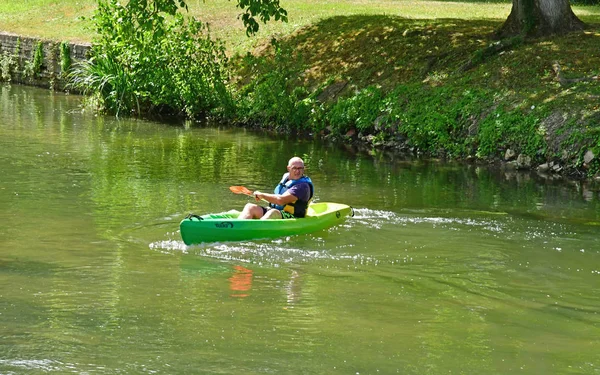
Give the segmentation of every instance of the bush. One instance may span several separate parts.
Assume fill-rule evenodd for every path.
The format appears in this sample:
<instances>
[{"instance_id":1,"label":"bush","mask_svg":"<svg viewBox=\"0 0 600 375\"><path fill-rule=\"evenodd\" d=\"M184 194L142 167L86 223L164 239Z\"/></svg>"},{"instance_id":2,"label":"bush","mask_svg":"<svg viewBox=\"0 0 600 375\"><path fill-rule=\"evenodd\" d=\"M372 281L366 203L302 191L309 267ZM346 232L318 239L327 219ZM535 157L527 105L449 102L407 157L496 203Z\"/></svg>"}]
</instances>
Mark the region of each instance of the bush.
<instances>
[{"instance_id":1,"label":"bush","mask_svg":"<svg viewBox=\"0 0 600 375\"><path fill-rule=\"evenodd\" d=\"M70 75L71 85L94 97L102 108L113 114L148 114L152 113L179 114L191 117L207 113L218 108L230 108L231 102L225 83L227 76L225 68L227 61L222 44L211 39L207 27L192 17L185 17L172 7L161 9L159 4L150 4L146 1L131 1L125 6L114 0L100 0L94 20L100 38L92 46L90 60L76 66Z\"/></svg>"},{"instance_id":2,"label":"bush","mask_svg":"<svg viewBox=\"0 0 600 375\"><path fill-rule=\"evenodd\" d=\"M385 111L389 113L387 117L387 126L401 134L408 140L409 145L421 151L434 155L442 155L454 157L463 157L471 154L476 146L476 139L469 129L480 114L478 111L483 108L488 96L486 92L470 90L455 92L443 87L430 87L419 84L398 86L386 99Z\"/></svg>"},{"instance_id":3,"label":"bush","mask_svg":"<svg viewBox=\"0 0 600 375\"><path fill-rule=\"evenodd\" d=\"M356 128L359 132L368 133L374 132L374 128L375 120L382 114L383 100L383 94L379 88L371 86L356 93L355 95L348 98L343 98L333 105L326 115L325 120L331 127L335 131L343 133L352 128Z\"/></svg>"},{"instance_id":4,"label":"bush","mask_svg":"<svg viewBox=\"0 0 600 375\"><path fill-rule=\"evenodd\" d=\"M517 152L532 156L539 156L545 154L547 147L543 131L540 127L540 116L534 112L525 113L519 108L508 111L501 107L499 107L482 121L478 134L479 144L477 154L481 157L488 157L500 154L500 151L510 148Z\"/></svg>"},{"instance_id":5,"label":"bush","mask_svg":"<svg viewBox=\"0 0 600 375\"><path fill-rule=\"evenodd\" d=\"M65 41L64 41L60 43L60 67L61 75L63 74L67 74L71 67L72 62L71 57L71 53L69 43Z\"/></svg>"},{"instance_id":6,"label":"bush","mask_svg":"<svg viewBox=\"0 0 600 375\"><path fill-rule=\"evenodd\" d=\"M258 66L264 71L260 79L252 82L239 91L238 96L239 103L238 116L242 118L244 122L262 123L264 126L271 127L286 131L302 131L308 129L312 112L316 103L314 98L317 93L311 93L305 88L292 79L299 75L298 69L302 67L301 61L296 67L292 67L285 63L285 55L292 52L276 49L274 59L255 58L249 55L244 63L247 67Z\"/></svg>"}]
</instances>

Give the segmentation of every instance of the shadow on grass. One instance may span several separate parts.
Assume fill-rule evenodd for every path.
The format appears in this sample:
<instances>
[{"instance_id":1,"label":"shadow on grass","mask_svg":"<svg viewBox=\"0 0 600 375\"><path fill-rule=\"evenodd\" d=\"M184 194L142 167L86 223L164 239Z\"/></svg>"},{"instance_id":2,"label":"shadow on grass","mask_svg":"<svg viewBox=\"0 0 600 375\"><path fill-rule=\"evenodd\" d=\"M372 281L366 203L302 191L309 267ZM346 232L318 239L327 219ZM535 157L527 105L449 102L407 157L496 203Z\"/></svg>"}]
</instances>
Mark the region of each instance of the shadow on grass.
<instances>
[{"instance_id":1,"label":"shadow on grass","mask_svg":"<svg viewBox=\"0 0 600 375\"><path fill-rule=\"evenodd\" d=\"M518 90L538 87L541 82L552 81L552 65L554 61L563 61L564 74L585 75L597 72L600 65L600 24L589 25L586 34L574 34L530 42L488 57L468 72L460 72L460 68L477 53L495 42L494 33L504 21L451 19L419 20L381 15L332 16L304 29L279 42L282 52L277 61L277 67L283 66L297 74L294 84L303 86L311 90L328 80L341 80L349 83L346 90L362 88L371 85L377 85L387 91L401 84L424 82L437 85L453 80L467 80L474 84L503 87ZM258 76L273 70L274 64L254 64ZM271 48L258 57L267 61L274 52Z\"/></svg>"}]
</instances>

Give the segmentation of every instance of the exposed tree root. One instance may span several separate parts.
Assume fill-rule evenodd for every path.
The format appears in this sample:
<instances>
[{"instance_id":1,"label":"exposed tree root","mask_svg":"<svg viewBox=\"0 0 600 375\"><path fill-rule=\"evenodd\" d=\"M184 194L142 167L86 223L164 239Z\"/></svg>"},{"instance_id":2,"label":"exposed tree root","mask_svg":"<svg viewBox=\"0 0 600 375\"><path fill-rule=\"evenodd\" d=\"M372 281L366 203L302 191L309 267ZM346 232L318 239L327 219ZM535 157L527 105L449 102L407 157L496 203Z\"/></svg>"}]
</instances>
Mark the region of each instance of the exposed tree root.
<instances>
[{"instance_id":1,"label":"exposed tree root","mask_svg":"<svg viewBox=\"0 0 600 375\"><path fill-rule=\"evenodd\" d=\"M477 50L469 60L459 68L459 72L465 72L471 69L484 62L488 58L501 53L502 52L512 49L513 47L522 43L524 38L520 37L514 37L512 38L504 39L491 44L486 48Z\"/></svg>"},{"instance_id":2,"label":"exposed tree root","mask_svg":"<svg viewBox=\"0 0 600 375\"><path fill-rule=\"evenodd\" d=\"M600 80L600 76L596 75L597 76L592 76L576 78L566 78L563 76L561 67L558 61L555 61L552 66L554 71L556 74L556 80L559 82L561 86L568 86L574 83L581 82L585 82L597 80Z\"/></svg>"}]
</instances>

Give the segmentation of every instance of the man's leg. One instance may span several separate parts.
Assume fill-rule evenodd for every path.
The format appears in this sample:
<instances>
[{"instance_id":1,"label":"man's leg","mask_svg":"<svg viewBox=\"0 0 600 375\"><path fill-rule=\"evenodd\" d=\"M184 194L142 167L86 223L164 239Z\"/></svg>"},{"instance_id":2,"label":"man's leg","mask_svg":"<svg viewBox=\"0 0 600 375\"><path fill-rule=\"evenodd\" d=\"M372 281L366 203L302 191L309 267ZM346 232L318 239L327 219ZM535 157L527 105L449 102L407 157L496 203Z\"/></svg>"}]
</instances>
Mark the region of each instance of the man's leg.
<instances>
[{"instance_id":1,"label":"man's leg","mask_svg":"<svg viewBox=\"0 0 600 375\"><path fill-rule=\"evenodd\" d=\"M264 210L263 207L252 203L247 203L244 208L243 210L238 217L238 219L257 219L262 218L264 214Z\"/></svg>"},{"instance_id":2,"label":"man's leg","mask_svg":"<svg viewBox=\"0 0 600 375\"><path fill-rule=\"evenodd\" d=\"M280 211L276 209L269 209L266 214L265 214L260 218L263 219L282 219L282 216Z\"/></svg>"}]
</instances>

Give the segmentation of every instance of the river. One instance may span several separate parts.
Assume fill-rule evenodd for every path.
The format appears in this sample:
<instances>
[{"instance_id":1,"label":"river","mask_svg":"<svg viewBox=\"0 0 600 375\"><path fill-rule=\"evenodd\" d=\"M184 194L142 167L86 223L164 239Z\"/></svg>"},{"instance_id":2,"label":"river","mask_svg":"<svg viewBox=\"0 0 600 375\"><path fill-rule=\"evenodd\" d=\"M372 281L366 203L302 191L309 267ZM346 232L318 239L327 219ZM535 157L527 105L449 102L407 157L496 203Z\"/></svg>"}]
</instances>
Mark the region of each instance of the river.
<instances>
[{"instance_id":1,"label":"river","mask_svg":"<svg viewBox=\"0 0 600 375\"><path fill-rule=\"evenodd\" d=\"M404 159L358 153L314 140L273 137L236 128L209 126L198 123L174 124L100 116L81 109L81 97L27 87L0 85L0 374L11 374L375 374L600 374L600 192L594 185L549 180L478 166ZM327 231L272 240L184 246L178 231L179 221L188 213L202 214L244 207L249 198L230 193L229 185L244 185L252 189L271 190L283 173L289 157L302 156L316 188L316 200L346 203L354 208L355 216Z\"/></svg>"}]
</instances>

